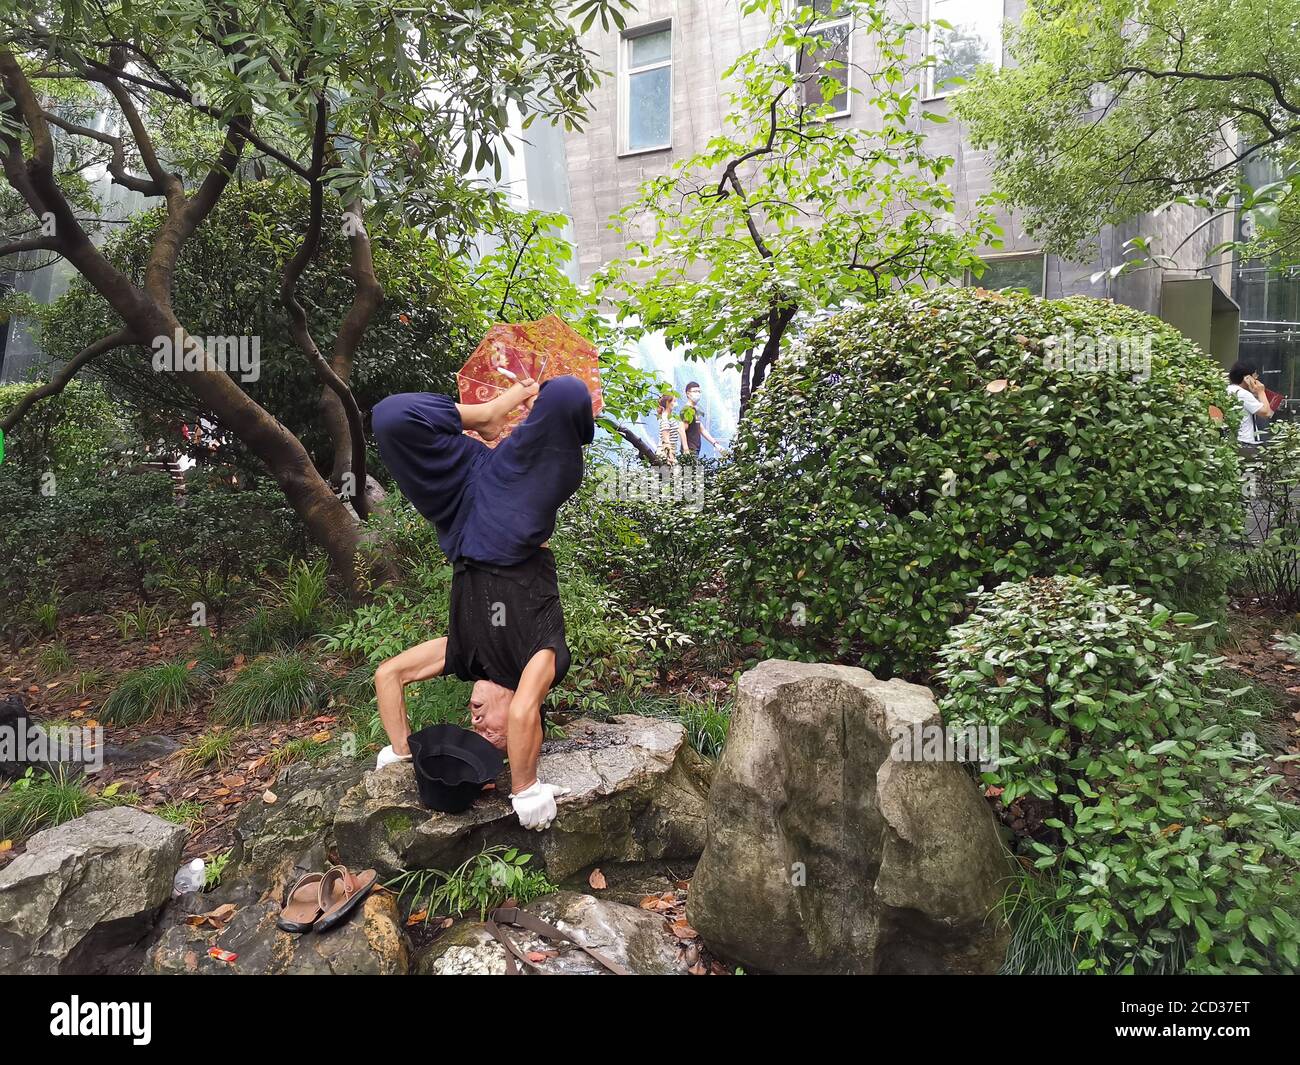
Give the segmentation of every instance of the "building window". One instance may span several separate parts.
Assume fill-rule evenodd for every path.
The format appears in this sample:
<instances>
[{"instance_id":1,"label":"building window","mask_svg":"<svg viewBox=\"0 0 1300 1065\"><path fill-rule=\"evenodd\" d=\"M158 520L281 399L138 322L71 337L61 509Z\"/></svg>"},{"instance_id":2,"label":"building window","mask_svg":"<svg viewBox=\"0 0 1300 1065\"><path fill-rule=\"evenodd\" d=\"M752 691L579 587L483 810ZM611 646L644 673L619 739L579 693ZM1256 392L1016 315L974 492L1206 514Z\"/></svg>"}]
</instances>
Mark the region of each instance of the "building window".
<instances>
[{"instance_id":1,"label":"building window","mask_svg":"<svg viewBox=\"0 0 1300 1065\"><path fill-rule=\"evenodd\" d=\"M929 0L928 19L931 24L927 52L936 59L928 69L926 96L931 98L945 95L960 87L953 79L968 79L979 66L990 64L1000 68L1002 51L1003 0ZM946 22L951 28L940 26L937 22Z\"/></svg>"},{"instance_id":2,"label":"building window","mask_svg":"<svg viewBox=\"0 0 1300 1065\"><path fill-rule=\"evenodd\" d=\"M1013 289L1024 289L1034 296L1043 296L1045 287L1046 263L1045 256L1039 253L984 258L985 270L977 279L972 271L967 271L966 284L977 286L990 290Z\"/></svg>"},{"instance_id":3,"label":"building window","mask_svg":"<svg viewBox=\"0 0 1300 1065\"><path fill-rule=\"evenodd\" d=\"M622 39L621 82L623 152L628 153L670 148L672 127L671 24L661 23L626 32Z\"/></svg>"},{"instance_id":4,"label":"building window","mask_svg":"<svg viewBox=\"0 0 1300 1065\"><path fill-rule=\"evenodd\" d=\"M811 106L819 106L824 102L822 78L830 76L845 88L828 99L834 110L830 117L846 116L850 111L851 34L851 19L846 12L835 10L835 0L800 0L800 6L808 9L808 18L816 20L812 30L827 43L823 48L802 52L794 58L802 102Z\"/></svg>"}]
</instances>

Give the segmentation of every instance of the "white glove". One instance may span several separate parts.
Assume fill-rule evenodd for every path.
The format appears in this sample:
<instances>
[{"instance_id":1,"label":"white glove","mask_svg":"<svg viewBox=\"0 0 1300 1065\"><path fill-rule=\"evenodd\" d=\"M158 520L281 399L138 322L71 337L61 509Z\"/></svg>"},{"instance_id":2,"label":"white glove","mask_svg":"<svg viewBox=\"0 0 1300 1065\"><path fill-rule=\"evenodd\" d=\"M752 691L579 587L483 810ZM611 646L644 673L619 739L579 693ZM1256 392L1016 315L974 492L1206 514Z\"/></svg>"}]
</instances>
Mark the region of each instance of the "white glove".
<instances>
[{"instance_id":1,"label":"white glove","mask_svg":"<svg viewBox=\"0 0 1300 1065\"><path fill-rule=\"evenodd\" d=\"M546 784L539 780L523 791L510 796L511 802L521 824L526 829L540 831L548 828L557 815L555 797L570 794L570 788Z\"/></svg>"},{"instance_id":2,"label":"white glove","mask_svg":"<svg viewBox=\"0 0 1300 1065\"><path fill-rule=\"evenodd\" d=\"M413 755L397 755L394 751L391 745L387 745L378 753L376 764L376 770L381 770L386 766L401 761L410 761Z\"/></svg>"}]
</instances>

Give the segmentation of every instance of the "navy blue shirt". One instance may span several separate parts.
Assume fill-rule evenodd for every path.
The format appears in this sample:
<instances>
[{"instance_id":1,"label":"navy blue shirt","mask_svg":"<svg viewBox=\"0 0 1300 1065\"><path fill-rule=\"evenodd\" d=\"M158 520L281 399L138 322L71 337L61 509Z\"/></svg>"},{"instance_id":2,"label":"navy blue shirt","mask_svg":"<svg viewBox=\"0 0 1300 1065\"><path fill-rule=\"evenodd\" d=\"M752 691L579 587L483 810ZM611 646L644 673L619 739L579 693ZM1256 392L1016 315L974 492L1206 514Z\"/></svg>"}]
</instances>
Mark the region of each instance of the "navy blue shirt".
<instances>
[{"instance_id":1,"label":"navy blue shirt","mask_svg":"<svg viewBox=\"0 0 1300 1065\"><path fill-rule=\"evenodd\" d=\"M494 449L465 434L455 402L449 397L430 393L406 393L387 397L374 407L371 421L382 459L405 496L437 530L440 544L450 561L467 559L499 566L512 566L526 561L553 533L558 509L580 486L584 468L582 447L593 442L594 430L590 391L581 379L566 375L544 382L528 418Z\"/></svg>"}]
</instances>

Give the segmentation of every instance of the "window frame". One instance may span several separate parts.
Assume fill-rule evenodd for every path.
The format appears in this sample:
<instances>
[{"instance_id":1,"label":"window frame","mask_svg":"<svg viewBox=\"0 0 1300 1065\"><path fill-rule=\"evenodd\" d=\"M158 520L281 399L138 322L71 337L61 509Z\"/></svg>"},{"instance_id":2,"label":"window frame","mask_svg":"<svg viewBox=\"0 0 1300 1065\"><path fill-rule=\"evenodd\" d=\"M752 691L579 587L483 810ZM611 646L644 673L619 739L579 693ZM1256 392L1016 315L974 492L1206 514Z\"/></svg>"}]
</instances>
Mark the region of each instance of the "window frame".
<instances>
[{"instance_id":1,"label":"window frame","mask_svg":"<svg viewBox=\"0 0 1300 1065\"><path fill-rule=\"evenodd\" d=\"M1041 268L1040 291L1037 295L1041 298L1045 298L1048 276L1048 255L1043 249L1032 249L989 255L978 256L989 268L996 263L1018 260L1025 260L1037 257L1041 260ZM983 277L976 279L968 266L963 275L963 287L987 287Z\"/></svg>"},{"instance_id":2,"label":"window frame","mask_svg":"<svg viewBox=\"0 0 1300 1065\"><path fill-rule=\"evenodd\" d=\"M841 14L820 16L815 24L819 31L842 24L847 28L847 44L845 60L845 84L844 91L846 98L844 109L829 113L824 117L829 120L850 117L852 112L853 95L852 86L853 58L855 27L852 13L846 9ZM800 75L797 68L798 51L791 49L789 56L789 66L796 78ZM804 103L803 86L798 84L797 88L800 94L800 103ZM802 6L813 6L816 0L806 0Z\"/></svg>"},{"instance_id":3,"label":"window frame","mask_svg":"<svg viewBox=\"0 0 1300 1065\"><path fill-rule=\"evenodd\" d=\"M936 91L935 76L935 65L931 63L925 67L925 82L923 86L922 102L927 102L945 99L961 90L962 85L942 91ZM1006 20L1006 0L1001 0L1001 14L997 24L997 40L993 65L995 70L1000 70L1003 65L1004 38L1003 24ZM924 43L926 56L933 55L933 26L926 29ZM924 7L925 15L923 21L928 24L932 21L932 11L936 0L925 0Z\"/></svg>"},{"instance_id":4,"label":"window frame","mask_svg":"<svg viewBox=\"0 0 1300 1065\"><path fill-rule=\"evenodd\" d=\"M671 150L674 129L673 72L675 43L673 39L673 20L668 18L624 30L619 36L618 79L618 121L619 157L624 157ZM633 148L630 144L631 98L630 84L632 75L665 68L669 70L668 115L668 139L666 143ZM669 53L667 59L631 68L632 42L638 38L665 31L669 32Z\"/></svg>"}]
</instances>

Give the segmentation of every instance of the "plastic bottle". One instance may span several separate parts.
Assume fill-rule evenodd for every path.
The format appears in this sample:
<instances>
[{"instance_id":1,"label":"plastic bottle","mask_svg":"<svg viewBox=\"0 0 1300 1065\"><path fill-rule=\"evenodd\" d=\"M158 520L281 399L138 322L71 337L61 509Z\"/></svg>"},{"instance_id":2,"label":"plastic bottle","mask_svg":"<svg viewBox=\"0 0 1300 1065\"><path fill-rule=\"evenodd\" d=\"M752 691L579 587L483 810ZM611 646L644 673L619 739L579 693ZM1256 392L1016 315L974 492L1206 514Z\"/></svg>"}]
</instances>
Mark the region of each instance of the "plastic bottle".
<instances>
[{"instance_id":1,"label":"plastic bottle","mask_svg":"<svg viewBox=\"0 0 1300 1065\"><path fill-rule=\"evenodd\" d=\"M174 878L173 885L173 896L179 896L187 893L201 890L205 883L206 877L204 861L200 858L196 858L179 869Z\"/></svg>"}]
</instances>

